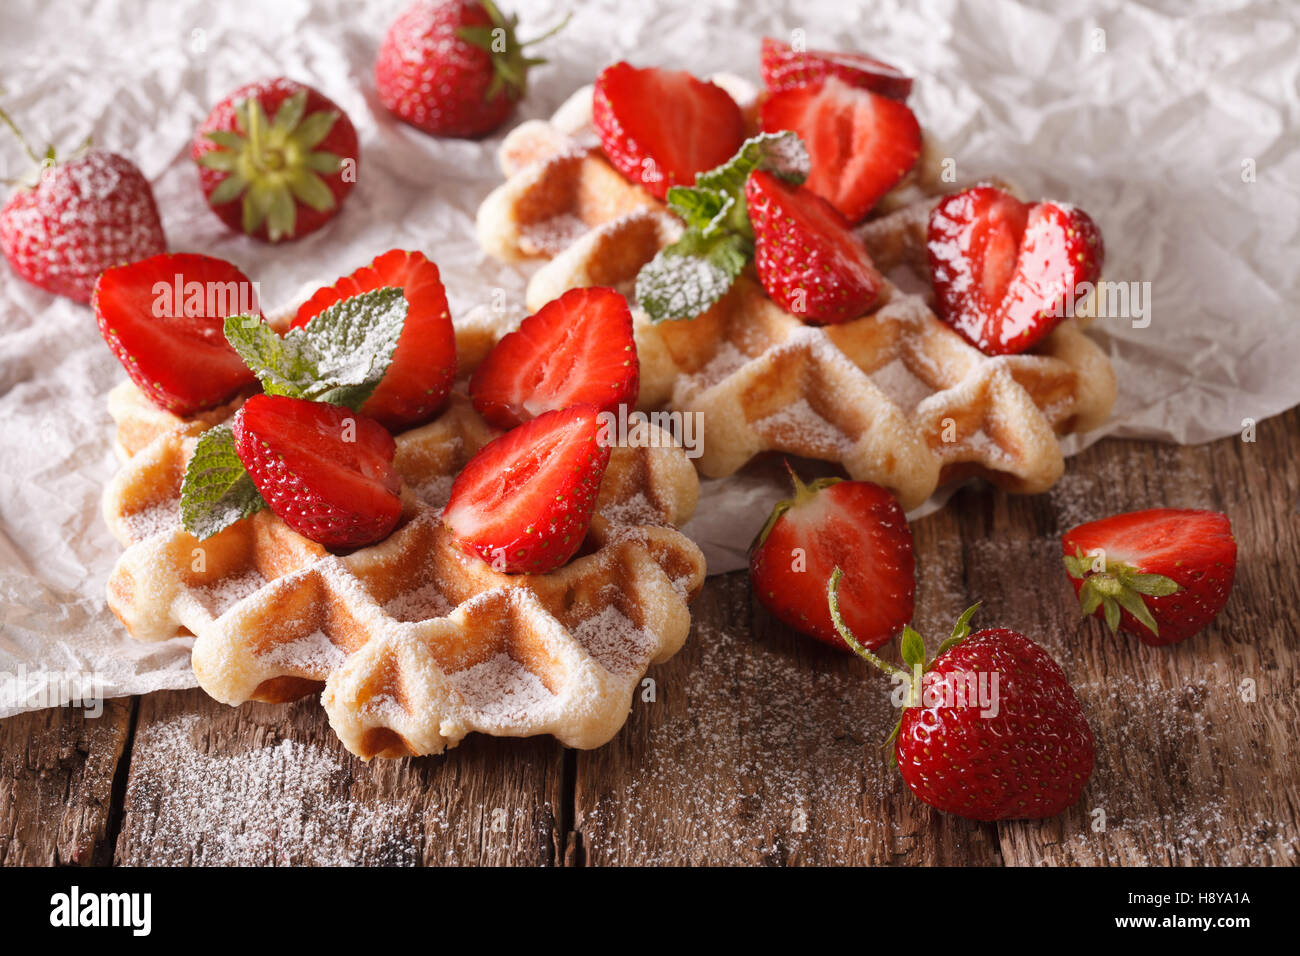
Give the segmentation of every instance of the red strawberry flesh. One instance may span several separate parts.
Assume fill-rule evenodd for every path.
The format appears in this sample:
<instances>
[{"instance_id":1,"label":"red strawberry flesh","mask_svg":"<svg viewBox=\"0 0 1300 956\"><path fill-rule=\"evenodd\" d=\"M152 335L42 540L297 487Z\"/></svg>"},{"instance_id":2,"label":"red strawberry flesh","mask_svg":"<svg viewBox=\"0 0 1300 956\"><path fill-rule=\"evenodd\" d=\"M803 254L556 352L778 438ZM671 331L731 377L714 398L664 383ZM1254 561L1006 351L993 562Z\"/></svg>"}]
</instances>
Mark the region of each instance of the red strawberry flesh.
<instances>
[{"instance_id":1,"label":"red strawberry flesh","mask_svg":"<svg viewBox=\"0 0 1300 956\"><path fill-rule=\"evenodd\" d=\"M790 129L799 135L808 149L812 169L804 186L831 202L852 224L858 221L915 166L921 150L921 130L913 113L905 104L866 90L849 86L833 75L819 85L794 88L771 94L761 105L762 128L770 133Z\"/></svg>"},{"instance_id":2,"label":"red strawberry flesh","mask_svg":"<svg viewBox=\"0 0 1300 956\"><path fill-rule=\"evenodd\" d=\"M472 458L454 482L442 519L464 547L492 565L495 570L507 573L546 573L564 564L578 551L586 535L610 452L599 440L599 410L588 404L545 413L493 441Z\"/></svg>"},{"instance_id":3,"label":"red strawberry flesh","mask_svg":"<svg viewBox=\"0 0 1300 956\"><path fill-rule=\"evenodd\" d=\"M630 311L623 296L610 288L595 287L573 289L546 305L500 341L470 379L469 389L476 409L494 426L508 429L548 411L579 404L592 404L604 411L615 411L622 405L635 406L638 390L639 370Z\"/></svg>"},{"instance_id":4,"label":"red strawberry flesh","mask_svg":"<svg viewBox=\"0 0 1300 956\"><path fill-rule=\"evenodd\" d=\"M826 599L825 583L837 566L845 572L839 591L841 614L859 642L870 649L881 646L898 634L913 615L915 585L912 535L901 507L887 490L869 482L839 481L828 485L796 483L796 496L775 519L751 554L750 573L755 595L775 616L798 631L844 651L850 649L833 625Z\"/></svg>"},{"instance_id":5,"label":"red strawberry flesh","mask_svg":"<svg viewBox=\"0 0 1300 956\"><path fill-rule=\"evenodd\" d=\"M196 254L165 254L106 270L96 284L92 304L102 336L138 387L161 407L183 417L227 401L242 389L254 385L257 379L223 336L225 316L258 312L252 283L238 268L223 260Z\"/></svg>"},{"instance_id":6,"label":"red strawberry flesh","mask_svg":"<svg viewBox=\"0 0 1300 956\"><path fill-rule=\"evenodd\" d=\"M796 51L791 45L764 36L761 47L761 68L764 84L769 91L777 92L787 89L818 84L831 74L850 85L863 88L896 99L905 100L911 91L912 80L890 65L861 53L815 50Z\"/></svg>"},{"instance_id":7,"label":"red strawberry flesh","mask_svg":"<svg viewBox=\"0 0 1300 956\"><path fill-rule=\"evenodd\" d=\"M593 102L593 118L607 158L628 179L643 186L661 200L672 185L693 185L696 175L727 162L744 142L744 121L739 107L724 89L684 71L670 71L654 68L638 69L622 61L604 69L596 81Z\"/></svg>"}]
</instances>

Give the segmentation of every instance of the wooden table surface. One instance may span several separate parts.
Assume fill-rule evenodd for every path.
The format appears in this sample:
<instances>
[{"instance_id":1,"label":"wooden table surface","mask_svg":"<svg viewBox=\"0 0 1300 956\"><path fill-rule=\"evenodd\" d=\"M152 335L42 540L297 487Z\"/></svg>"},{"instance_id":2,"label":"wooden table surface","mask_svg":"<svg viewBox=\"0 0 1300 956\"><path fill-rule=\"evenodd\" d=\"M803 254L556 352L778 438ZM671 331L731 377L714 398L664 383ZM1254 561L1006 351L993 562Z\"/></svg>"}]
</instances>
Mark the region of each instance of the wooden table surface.
<instances>
[{"instance_id":1,"label":"wooden table surface","mask_svg":"<svg viewBox=\"0 0 1300 956\"><path fill-rule=\"evenodd\" d=\"M294 863L683 864L1295 864L1300 813L1297 641L1300 591L1300 410L1260 423L1255 443L1232 438L1197 448L1108 440L1069 460L1065 477L1049 495L1016 498L983 486L963 488L943 511L915 523L919 582L916 626L935 644L967 604L985 602L976 624L1016 627L1045 645L1075 683L1098 741L1096 771L1078 806L1048 821L981 825L941 814L916 801L882 762L879 745L892 722L887 683L861 662L793 635L754 604L743 572L710 578L693 607L694 630L683 652L650 673L657 686L654 702L637 701L621 735L596 752L567 751L550 739L500 740L473 737L443 757L365 764L343 751L314 698L287 707L219 705L197 690L110 701L98 720L64 708L0 721L0 861L6 864ZM1222 618L1205 633L1173 648L1151 648L1080 619L1059 558L1059 533L1084 520L1154 505L1214 508L1229 513L1240 548L1236 585Z\"/></svg>"}]
</instances>

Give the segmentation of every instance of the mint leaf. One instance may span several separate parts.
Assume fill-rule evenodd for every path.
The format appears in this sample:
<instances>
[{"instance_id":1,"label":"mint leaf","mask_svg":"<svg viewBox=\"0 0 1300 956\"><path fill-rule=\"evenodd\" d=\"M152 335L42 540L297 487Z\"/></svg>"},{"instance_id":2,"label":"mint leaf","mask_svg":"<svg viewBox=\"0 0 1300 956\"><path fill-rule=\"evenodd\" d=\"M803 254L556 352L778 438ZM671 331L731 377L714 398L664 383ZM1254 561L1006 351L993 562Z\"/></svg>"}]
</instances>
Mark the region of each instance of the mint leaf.
<instances>
[{"instance_id":1,"label":"mint leaf","mask_svg":"<svg viewBox=\"0 0 1300 956\"><path fill-rule=\"evenodd\" d=\"M266 503L259 493L235 451L231 426L224 424L213 427L200 436L194 454L188 463L181 488L180 509L182 526L199 540L205 540L232 524L266 507Z\"/></svg>"},{"instance_id":2,"label":"mint leaf","mask_svg":"<svg viewBox=\"0 0 1300 956\"><path fill-rule=\"evenodd\" d=\"M747 140L727 163L697 175L696 188L737 195L743 193L745 183L751 173L761 168L796 185L804 183L810 171L810 160L806 147L797 134L789 130L776 133L762 133Z\"/></svg>"},{"instance_id":3,"label":"mint leaf","mask_svg":"<svg viewBox=\"0 0 1300 956\"><path fill-rule=\"evenodd\" d=\"M225 337L261 381L267 393L358 408L371 396L387 370L405 323L408 307L401 288L385 287L340 301L319 314L304 327L293 329L281 336L258 316L231 316L225 320Z\"/></svg>"},{"instance_id":4,"label":"mint leaf","mask_svg":"<svg viewBox=\"0 0 1300 956\"><path fill-rule=\"evenodd\" d=\"M745 183L752 172L761 168L792 182L801 184L809 173L809 158L804 144L794 132L763 133L746 141L727 163L697 175L694 187L671 187L667 193L668 206L686 222L687 230L681 239L664 249L638 273L636 287L637 300L653 322L695 318L721 299L753 255L753 233L744 196Z\"/></svg>"},{"instance_id":5,"label":"mint leaf","mask_svg":"<svg viewBox=\"0 0 1300 956\"><path fill-rule=\"evenodd\" d=\"M695 318L719 300L729 289L749 260L753 246L746 237L731 233L720 233L707 238L698 230L688 230L682 238L662 250L638 273L635 292L638 302L653 322Z\"/></svg>"}]
</instances>

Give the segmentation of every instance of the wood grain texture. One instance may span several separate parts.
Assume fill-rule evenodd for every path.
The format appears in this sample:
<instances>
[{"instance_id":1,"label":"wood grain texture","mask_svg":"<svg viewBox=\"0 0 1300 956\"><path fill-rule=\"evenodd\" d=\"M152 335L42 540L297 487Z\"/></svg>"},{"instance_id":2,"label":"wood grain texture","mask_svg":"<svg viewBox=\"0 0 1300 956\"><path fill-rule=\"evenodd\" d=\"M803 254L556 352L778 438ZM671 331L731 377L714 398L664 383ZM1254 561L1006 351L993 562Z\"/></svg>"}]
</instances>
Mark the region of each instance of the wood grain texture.
<instances>
[{"instance_id":1,"label":"wood grain texture","mask_svg":"<svg viewBox=\"0 0 1300 956\"><path fill-rule=\"evenodd\" d=\"M112 855L110 828L114 781L128 736L132 704L131 698L104 702L102 715L89 717L84 709L66 707L17 715L0 722L0 865L88 865L108 862Z\"/></svg>"},{"instance_id":2,"label":"wood grain texture","mask_svg":"<svg viewBox=\"0 0 1300 956\"><path fill-rule=\"evenodd\" d=\"M1261 423L1255 443L1229 439L1196 448L1107 440L1068 461L1066 475L1049 494L1025 499L978 486L962 489L945 509L914 524L918 566L918 627L933 647L965 606L983 601L976 624L1016 627L1043 644L1076 684L1098 742L1097 768L1080 804L1050 821L986 825L942 815L915 800L881 759L879 744L893 720L889 683L862 663L792 634L753 602L744 572L710 578L694 606L692 639L675 659L651 671L622 734L599 751L567 753L552 741L470 739L443 757L365 764L343 751L316 701L228 708L193 690L141 698L132 735L130 702L113 702L99 722L51 710L0 721L0 860L6 863L505 863L523 865L1048 864L1295 864L1300 835L1300 672L1300 513L1300 410ZM1216 508L1229 513L1239 545L1239 573L1225 613L1207 632L1172 648L1150 648L1081 619L1060 563L1059 535L1084 520L1155 505Z\"/></svg>"},{"instance_id":3,"label":"wood grain texture","mask_svg":"<svg viewBox=\"0 0 1300 956\"><path fill-rule=\"evenodd\" d=\"M347 753L334 735L318 702L312 697L287 706L249 704L235 709L215 702L198 690L150 695L141 702L115 862L128 865L173 864L333 865L498 864L552 865L560 862L564 749L549 739L518 741L472 738L443 757L366 763Z\"/></svg>"}]
</instances>

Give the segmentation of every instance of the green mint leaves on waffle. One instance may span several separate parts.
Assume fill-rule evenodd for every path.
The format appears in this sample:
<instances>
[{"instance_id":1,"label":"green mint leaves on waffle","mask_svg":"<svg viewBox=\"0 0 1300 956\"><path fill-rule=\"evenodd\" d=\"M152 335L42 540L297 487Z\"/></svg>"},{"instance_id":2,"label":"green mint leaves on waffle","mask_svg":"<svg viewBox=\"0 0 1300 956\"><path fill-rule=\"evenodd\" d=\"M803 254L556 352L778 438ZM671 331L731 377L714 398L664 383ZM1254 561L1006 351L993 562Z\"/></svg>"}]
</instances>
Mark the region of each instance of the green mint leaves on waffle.
<instances>
[{"instance_id":1,"label":"green mint leaves on waffle","mask_svg":"<svg viewBox=\"0 0 1300 956\"><path fill-rule=\"evenodd\" d=\"M181 488L180 510L182 526L199 540L208 538L230 525L266 507L265 503L236 453L230 424L222 424L209 429L200 436L193 456L188 464Z\"/></svg>"},{"instance_id":2,"label":"green mint leaves on waffle","mask_svg":"<svg viewBox=\"0 0 1300 956\"><path fill-rule=\"evenodd\" d=\"M261 318L253 316L232 316L226 319L225 334L228 341L263 384L264 392L358 408L372 394L389 366L407 315L407 304L401 288L385 287L337 302L305 325L280 335Z\"/></svg>"},{"instance_id":3,"label":"green mint leaves on waffle","mask_svg":"<svg viewBox=\"0 0 1300 956\"><path fill-rule=\"evenodd\" d=\"M226 318L225 333L227 340L262 383L264 392L358 409L368 399L387 371L406 320L408 306L401 288L385 287L340 301L319 314L308 325L279 334L259 316L239 315ZM187 466L181 489L180 507L182 526L201 541L267 506L237 454L230 424L221 424L203 433Z\"/></svg>"},{"instance_id":4,"label":"green mint leaves on waffle","mask_svg":"<svg viewBox=\"0 0 1300 956\"><path fill-rule=\"evenodd\" d=\"M752 172L762 169L798 185L808 176L809 162L806 147L795 133L787 131L778 133L763 133L746 141L729 162L697 175L694 187L672 187L667 194L668 206L687 223L683 237L662 250L637 274L636 299L653 322L696 318L721 298L753 257L754 241L744 197L745 182Z\"/></svg>"}]
</instances>

